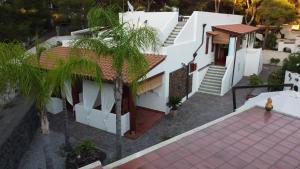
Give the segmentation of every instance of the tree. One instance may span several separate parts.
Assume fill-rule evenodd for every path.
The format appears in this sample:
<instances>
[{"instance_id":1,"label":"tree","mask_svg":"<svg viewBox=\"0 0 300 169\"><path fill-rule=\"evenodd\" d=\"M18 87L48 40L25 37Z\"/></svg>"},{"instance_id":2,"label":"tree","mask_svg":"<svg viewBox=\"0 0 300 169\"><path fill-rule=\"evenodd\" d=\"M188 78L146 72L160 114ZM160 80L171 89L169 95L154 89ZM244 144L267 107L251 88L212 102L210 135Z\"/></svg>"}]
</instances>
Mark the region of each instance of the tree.
<instances>
[{"instance_id":1,"label":"tree","mask_svg":"<svg viewBox=\"0 0 300 169\"><path fill-rule=\"evenodd\" d=\"M64 123L65 148L66 152L67 152L71 151L72 147L69 140L70 135L69 134L69 125L68 112L66 106L66 100L65 83L68 82L72 83L72 82L78 78L82 78L82 77L79 72L84 72L84 73L89 75L94 78L94 79L100 86L101 82L101 70L98 64L90 58L84 55L83 53L77 52L79 50L73 49L74 51L75 52L71 51L70 54L67 59L58 59L55 68L49 72L51 81L53 84L53 88L55 93L61 94L62 99L63 101Z\"/></svg>"},{"instance_id":2,"label":"tree","mask_svg":"<svg viewBox=\"0 0 300 169\"><path fill-rule=\"evenodd\" d=\"M12 41L16 40L25 42L31 39L37 33L41 34L44 30L49 28L50 24L50 12L48 6L48 0L30 0L26 1L20 0L11 0L9 1L3 1L0 6L0 41Z\"/></svg>"},{"instance_id":3,"label":"tree","mask_svg":"<svg viewBox=\"0 0 300 169\"><path fill-rule=\"evenodd\" d=\"M283 70L286 70L291 71L297 73L299 73L300 75L300 53L292 53L294 54L290 54L290 56L288 58L284 59L283 64Z\"/></svg>"},{"instance_id":4,"label":"tree","mask_svg":"<svg viewBox=\"0 0 300 169\"><path fill-rule=\"evenodd\" d=\"M296 18L296 11L294 5L289 2L287 1L289 0L263 0L260 6L257 11L256 21L261 24L265 25L265 35L264 39L268 39L267 38L267 36L269 31L269 27L271 26L275 26L279 27L283 24L293 22ZM263 43L263 48L265 48L266 41L264 40Z\"/></svg>"},{"instance_id":5,"label":"tree","mask_svg":"<svg viewBox=\"0 0 300 169\"><path fill-rule=\"evenodd\" d=\"M63 23L64 24L68 23L74 29L82 28L86 26L86 17L87 13L92 6L95 5L95 0L53 0L53 2L56 6L57 9L56 9L59 14L60 17L56 19L57 23L55 24L59 24Z\"/></svg>"},{"instance_id":6,"label":"tree","mask_svg":"<svg viewBox=\"0 0 300 169\"><path fill-rule=\"evenodd\" d=\"M89 28L93 30L96 27L101 27L105 26L107 29L101 32L97 38L92 38L84 37L76 42L75 46L85 48L91 50L96 53L98 57L107 56L112 58L112 66L115 71L114 86L114 94L116 102L116 146L117 158L122 158L121 125L121 107L124 82L124 78L122 74L122 71L126 63L128 70L129 80L131 80L129 85L134 94L139 80L145 76L148 64L144 56L141 52L150 49L154 51L157 49L159 42L156 32L154 29L147 26L133 26L128 23L123 23L122 18L119 21L118 14L113 12L113 7L104 8L96 7L91 9L88 15L88 20Z\"/></svg>"},{"instance_id":7,"label":"tree","mask_svg":"<svg viewBox=\"0 0 300 169\"><path fill-rule=\"evenodd\" d=\"M0 74L1 80L0 85L3 91L9 91L17 89L24 95L29 95L35 102L35 104L40 121L42 132L44 134L49 134L49 125L47 115L45 111L45 107L49 100L51 96L52 89L51 88L51 82L48 78L48 73L38 68L38 62L37 57L28 55L25 50L20 43L0 43L0 64L1 62L0 70Z\"/></svg>"}]
</instances>

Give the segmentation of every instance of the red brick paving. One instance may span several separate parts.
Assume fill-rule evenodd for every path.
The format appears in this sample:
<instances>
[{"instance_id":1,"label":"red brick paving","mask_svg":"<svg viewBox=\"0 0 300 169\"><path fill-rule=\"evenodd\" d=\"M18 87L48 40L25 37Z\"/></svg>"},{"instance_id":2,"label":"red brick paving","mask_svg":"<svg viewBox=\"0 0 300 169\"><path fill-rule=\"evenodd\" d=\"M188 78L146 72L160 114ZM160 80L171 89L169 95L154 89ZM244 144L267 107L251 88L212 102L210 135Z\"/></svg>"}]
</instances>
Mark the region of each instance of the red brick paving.
<instances>
[{"instance_id":1,"label":"red brick paving","mask_svg":"<svg viewBox=\"0 0 300 169\"><path fill-rule=\"evenodd\" d=\"M273 112L269 113L265 112L263 108L256 107L232 117L177 141L159 149L149 153L141 157L128 162L116 168L117 169L204 169L292 169L300 169L300 119Z\"/></svg>"},{"instance_id":2,"label":"red brick paving","mask_svg":"<svg viewBox=\"0 0 300 169\"><path fill-rule=\"evenodd\" d=\"M130 132L125 133L125 137L131 139L136 139L140 136L142 135L150 129L165 116L163 112L154 111L140 107L138 107L136 108L137 112L137 116L136 133L132 134Z\"/></svg>"}]
</instances>

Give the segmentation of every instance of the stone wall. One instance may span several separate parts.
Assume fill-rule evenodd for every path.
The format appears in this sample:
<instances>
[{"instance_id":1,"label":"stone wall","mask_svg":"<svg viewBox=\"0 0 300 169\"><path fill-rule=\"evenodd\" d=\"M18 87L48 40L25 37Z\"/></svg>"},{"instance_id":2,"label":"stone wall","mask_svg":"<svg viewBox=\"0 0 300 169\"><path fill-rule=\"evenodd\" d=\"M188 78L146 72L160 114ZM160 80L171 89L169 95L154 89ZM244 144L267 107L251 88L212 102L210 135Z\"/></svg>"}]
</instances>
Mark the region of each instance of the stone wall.
<instances>
[{"instance_id":1,"label":"stone wall","mask_svg":"<svg viewBox=\"0 0 300 169\"><path fill-rule=\"evenodd\" d=\"M290 53L284 52L275 51L271 50L263 50L262 53L263 60L263 64L270 64L270 59L273 58L279 58L280 60L280 64L279 62L278 66L282 66L283 61L282 63L282 61L290 55Z\"/></svg>"},{"instance_id":2,"label":"stone wall","mask_svg":"<svg viewBox=\"0 0 300 169\"><path fill-rule=\"evenodd\" d=\"M182 68L170 73L169 88L169 96L174 96L182 98L186 96L187 76L187 70L186 68ZM190 93L192 90L192 82L193 84L192 77L193 79L192 75L189 75L188 93Z\"/></svg>"},{"instance_id":3,"label":"stone wall","mask_svg":"<svg viewBox=\"0 0 300 169\"><path fill-rule=\"evenodd\" d=\"M27 99L18 97L13 102L13 106L4 110L0 111L0 135L1 133L0 142L0 169L14 169L18 168L19 163L23 154L27 151L38 126L38 119L36 114L34 105L32 101L28 101Z\"/></svg>"}]
</instances>

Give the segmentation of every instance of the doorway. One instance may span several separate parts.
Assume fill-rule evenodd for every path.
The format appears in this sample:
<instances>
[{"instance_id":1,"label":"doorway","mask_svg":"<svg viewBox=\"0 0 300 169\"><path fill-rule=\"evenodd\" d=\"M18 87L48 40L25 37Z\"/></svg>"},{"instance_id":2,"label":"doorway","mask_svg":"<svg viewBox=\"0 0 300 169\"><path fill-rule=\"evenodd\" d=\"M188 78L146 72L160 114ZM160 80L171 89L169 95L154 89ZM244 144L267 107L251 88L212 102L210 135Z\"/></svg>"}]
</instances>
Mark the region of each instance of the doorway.
<instances>
[{"instance_id":1,"label":"doorway","mask_svg":"<svg viewBox=\"0 0 300 169\"><path fill-rule=\"evenodd\" d=\"M216 45L215 56L215 65L225 66L226 62L226 58L228 54L228 44L214 44Z\"/></svg>"}]
</instances>

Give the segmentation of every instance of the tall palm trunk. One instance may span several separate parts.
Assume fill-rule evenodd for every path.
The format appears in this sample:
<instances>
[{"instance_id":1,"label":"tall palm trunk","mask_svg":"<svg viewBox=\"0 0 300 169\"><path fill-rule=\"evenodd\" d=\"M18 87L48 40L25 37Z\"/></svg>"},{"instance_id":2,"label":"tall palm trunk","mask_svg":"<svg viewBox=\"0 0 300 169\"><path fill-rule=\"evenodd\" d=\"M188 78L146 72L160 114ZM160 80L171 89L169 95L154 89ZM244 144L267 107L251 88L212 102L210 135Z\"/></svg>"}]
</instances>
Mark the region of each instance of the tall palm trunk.
<instances>
[{"instance_id":1,"label":"tall palm trunk","mask_svg":"<svg viewBox=\"0 0 300 169\"><path fill-rule=\"evenodd\" d=\"M64 121L64 129L65 145L65 151L69 152L69 150L70 152L72 148L69 140L70 137L69 132L69 121L67 108L66 103L67 100L65 96L62 96L63 104Z\"/></svg>"},{"instance_id":2,"label":"tall palm trunk","mask_svg":"<svg viewBox=\"0 0 300 169\"><path fill-rule=\"evenodd\" d=\"M44 111L46 110L41 110L40 113L40 118L41 128L42 134L49 134L49 123L47 115L48 114Z\"/></svg>"},{"instance_id":3,"label":"tall palm trunk","mask_svg":"<svg viewBox=\"0 0 300 169\"><path fill-rule=\"evenodd\" d=\"M269 33L269 28L268 25L265 29L263 42L262 47L262 49L265 49L266 47L266 43L267 37Z\"/></svg>"},{"instance_id":4,"label":"tall palm trunk","mask_svg":"<svg viewBox=\"0 0 300 169\"><path fill-rule=\"evenodd\" d=\"M117 72L115 83L115 90L116 108L116 157L117 159L121 159L122 157L122 148L121 131L121 119L122 97L123 89L122 76L120 72L118 74Z\"/></svg>"}]
</instances>

